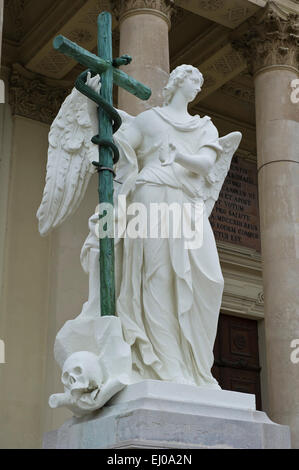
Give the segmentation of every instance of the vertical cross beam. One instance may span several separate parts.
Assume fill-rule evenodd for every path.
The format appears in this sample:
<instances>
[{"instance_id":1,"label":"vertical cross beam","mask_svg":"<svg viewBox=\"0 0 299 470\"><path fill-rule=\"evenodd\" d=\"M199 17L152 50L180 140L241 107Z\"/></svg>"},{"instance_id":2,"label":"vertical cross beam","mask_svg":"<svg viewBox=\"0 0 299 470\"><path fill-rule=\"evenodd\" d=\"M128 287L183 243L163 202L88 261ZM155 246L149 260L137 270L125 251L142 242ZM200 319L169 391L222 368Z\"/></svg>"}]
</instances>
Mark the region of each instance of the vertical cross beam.
<instances>
[{"instance_id":1,"label":"vertical cross beam","mask_svg":"<svg viewBox=\"0 0 299 470\"><path fill-rule=\"evenodd\" d=\"M113 82L144 101L150 98L152 92L149 88L118 69L118 65L128 64L132 58L125 56L112 60L112 27L111 13L103 12L98 17L98 56L89 52L61 35L56 37L53 44L54 49L76 60L82 65L88 67L92 72L101 74L101 88L100 95L102 99L85 86L86 76L82 85L79 75L75 87L82 93L100 105L99 110L99 133L92 142L104 141L112 143L113 130L111 121L110 113L104 109L108 104L108 109L113 110L112 101ZM115 303L114 260L114 240L112 232L114 221L107 218L112 227L103 227L107 235L106 239L101 237L99 242L100 250L100 282L101 316L112 316L116 314ZM111 147L99 142L99 161L96 165L99 169L99 202L108 204L113 209L113 159ZM115 119L113 128L117 128L117 119ZM106 217L105 211L99 216Z\"/></svg>"},{"instance_id":2,"label":"vertical cross beam","mask_svg":"<svg viewBox=\"0 0 299 470\"><path fill-rule=\"evenodd\" d=\"M101 310L101 316L110 316L115 315L115 294L114 271L114 238L106 237L100 239L100 288ZM98 16L98 55L105 60L112 62L112 35L111 14L104 12ZM99 186L98 190L100 203L109 203L113 207L113 173L104 169L99 172ZM101 74L101 95L111 106L113 102L112 91L113 93L113 68L109 67L106 71ZM99 134L102 139L107 139L112 141L112 131L111 120L105 111L100 106L99 111ZM113 168L112 150L103 146L99 146L99 165L105 167Z\"/></svg>"}]
</instances>

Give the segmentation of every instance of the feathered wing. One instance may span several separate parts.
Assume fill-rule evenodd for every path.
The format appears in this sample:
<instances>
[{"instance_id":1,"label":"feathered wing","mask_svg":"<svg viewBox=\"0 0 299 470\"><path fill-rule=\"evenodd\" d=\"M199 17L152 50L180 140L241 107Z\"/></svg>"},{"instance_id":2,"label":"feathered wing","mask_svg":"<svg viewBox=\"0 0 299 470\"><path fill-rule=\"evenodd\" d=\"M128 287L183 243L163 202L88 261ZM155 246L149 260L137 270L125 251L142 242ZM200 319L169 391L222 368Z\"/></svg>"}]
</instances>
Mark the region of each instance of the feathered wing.
<instances>
[{"instance_id":1,"label":"feathered wing","mask_svg":"<svg viewBox=\"0 0 299 470\"><path fill-rule=\"evenodd\" d=\"M126 130L134 120L136 118L121 110L117 109L122 119L122 124L118 131L114 134L113 139L119 150L120 157L114 168L116 174L116 178L114 184L114 196L115 218L115 223L118 224L120 217L124 216L123 211L119 214L118 195L128 196L127 195L133 187L138 171L137 155L127 141L126 136ZM90 231L81 251L81 264L85 272L89 272L90 257L89 259L90 249L94 247L95 237L95 229L98 219L98 215L96 212L89 220L89 225ZM124 239L115 236L115 246ZM121 261L116 264L116 274L120 268L121 270Z\"/></svg>"},{"instance_id":2,"label":"feathered wing","mask_svg":"<svg viewBox=\"0 0 299 470\"><path fill-rule=\"evenodd\" d=\"M219 194L230 167L232 158L240 143L242 136L241 132L233 132L219 139L219 144L222 146L223 150L217 160L209 174L205 177L201 177L200 194L204 200L207 213L209 217L217 200L218 200Z\"/></svg>"},{"instance_id":3,"label":"feathered wing","mask_svg":"<svg viewBox=\"0 0 299 470\"><path fill-rule=\"evenodd\" d=\"M98 159L98 147L91 142L93 134L92 124L89 117L86 98L74 88L72 93L67 97L62 106L50 129L46 181L42 201L37 213L40 235L45 235L51 230L59 225L78 208L85 194L91 176L94 172L94 168L91 162Z\"/></svg>"}]
</instances>

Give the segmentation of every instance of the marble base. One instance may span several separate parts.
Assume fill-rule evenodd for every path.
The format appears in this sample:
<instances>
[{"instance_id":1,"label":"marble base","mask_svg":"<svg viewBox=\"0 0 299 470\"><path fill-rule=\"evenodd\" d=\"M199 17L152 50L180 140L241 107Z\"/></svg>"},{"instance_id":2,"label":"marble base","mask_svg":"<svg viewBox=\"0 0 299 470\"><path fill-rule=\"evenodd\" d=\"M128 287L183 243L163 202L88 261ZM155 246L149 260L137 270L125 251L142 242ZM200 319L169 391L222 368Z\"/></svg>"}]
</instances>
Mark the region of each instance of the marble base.
<instances>
[{"instance_id":1,"label":"marble base","mask_svg":"<svg viewBox=\"0 0 299 470\"><path fill-rule=\"evenodd\" d=\"M228 391L201 388L193 386L150 380L130 385L120 392L99 412L82 419L73 418L65 423L60 429L45 434L43 448L48 449L91 449L151 448L155 449L192 448L277 449L290 448L290 436L289 427L274 424L264 412L256 411L254 395Z\"/></svg>"}]
</instances>

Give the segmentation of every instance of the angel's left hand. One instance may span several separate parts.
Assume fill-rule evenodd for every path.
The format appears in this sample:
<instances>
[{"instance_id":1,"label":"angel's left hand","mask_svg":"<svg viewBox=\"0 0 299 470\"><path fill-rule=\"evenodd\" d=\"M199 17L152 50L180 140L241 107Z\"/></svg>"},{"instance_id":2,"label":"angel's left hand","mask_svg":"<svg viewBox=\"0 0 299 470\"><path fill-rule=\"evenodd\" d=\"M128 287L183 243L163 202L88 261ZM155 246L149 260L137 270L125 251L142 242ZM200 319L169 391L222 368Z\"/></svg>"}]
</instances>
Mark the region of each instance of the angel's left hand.
<instances>
[{"instance_id":1,"label":"angel's left hand","mask_svg":"<svg viewBox=\"0 0 299 470\"><path fill-rule=\"evenodd\" d=\"M166 166L171 165L174 163L176 156L178 152L177 147L171 142L169 142L167 147L164 151L163 147L161 153L160 151L160 156L159 156L162 166Z\"/></svg>"}]
</instances>

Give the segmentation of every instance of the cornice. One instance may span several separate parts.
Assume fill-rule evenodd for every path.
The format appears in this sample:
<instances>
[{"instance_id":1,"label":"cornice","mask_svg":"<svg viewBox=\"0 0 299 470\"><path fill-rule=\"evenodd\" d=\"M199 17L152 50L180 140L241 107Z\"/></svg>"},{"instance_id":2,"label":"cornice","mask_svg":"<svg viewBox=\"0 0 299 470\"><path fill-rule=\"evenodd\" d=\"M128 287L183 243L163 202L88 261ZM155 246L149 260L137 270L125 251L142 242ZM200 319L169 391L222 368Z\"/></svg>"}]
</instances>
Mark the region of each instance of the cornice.
<instances>
[{"instance_id":1,"label":"cornice","mask_svg":"<svg viewBox=\"0 0 299 470\"><path fill-rule=\"evenodd\" d=\"M260 7L264 7L267 0L192 0L174 0L175 4L209 20L222 25L228 28L233 29L244 22L248 18L257 12Z\"/></svg>"},{"instance_id":2,"label":"cornice","mask_svg":"<svg viewBox=\"0 0 299 470\"><path fill-rule=\"evenodd\" d=\"M262 272L261 261L261 254L255 250L250 248L244 247L238 245L222 242L217 241L217 246L222 262L227 262L232 265L241 266L244 268L252 270L260 273Z\"/></svg>"},{"instance_id":3,"label":"cornice","mask_svg":"<svg viewBox=\"0 0 299 470\"><path fill-rule=\"evenodd\" d=\"M246 297L227 292L224 291L221 307L221 313L244 317L245 318L261 320L264 319L264 304L260 302L260 298L263 296L263 292L261 291L257 294L255 298Z\"/></svg>"},{"instance_id":4,"label":"cornice","mask_svg":"<svg viewBox=\"0 0 299 470\"><path fill-rule=\"evenodd\" d=\"M262 279L262 275L261 254L252 249L223 242L217 242L217 246L222 270L225 282L221 310L224 313L237 315L249 318L262 319L264 316L264 299Z\"/></svg>"},{"instance_id":5,"label":"cornice","mask_svg":"<svg viewBox=\"0 0 299 470\"><path fill-rule=\"evenodd\" d=\"M275 0L277 4L287 12L290 13L299 13L299 0Z\"/></svg>"}]
</instances>

